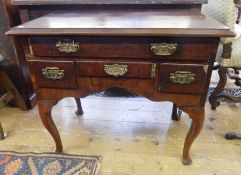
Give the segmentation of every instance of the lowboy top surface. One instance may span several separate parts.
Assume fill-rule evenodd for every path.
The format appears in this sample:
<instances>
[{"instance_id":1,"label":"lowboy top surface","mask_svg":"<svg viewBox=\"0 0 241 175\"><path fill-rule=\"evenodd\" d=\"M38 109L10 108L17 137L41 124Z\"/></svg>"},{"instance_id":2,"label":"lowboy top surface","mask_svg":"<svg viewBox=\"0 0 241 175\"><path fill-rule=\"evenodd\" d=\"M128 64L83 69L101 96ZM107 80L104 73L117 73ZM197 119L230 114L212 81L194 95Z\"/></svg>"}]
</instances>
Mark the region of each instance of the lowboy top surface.
<instances>
[{"instance_id":1,"label":"lowboy top surface","mask_svg":"<svg viewBox=\"0 0 241 175\"><path fill-rule=\"evenodd\" d=\"M207 0L12 0L12 4L15 5L44 5L63 4L200 4L207 3Z\"/></svg>"},{"instance_id":2,"label":"lowboy top surface","mask_svg":"<svg viewBox=\"0 0 241 175\"><path fill-rule=\"evenodd\" d=\"M150 36L154 36L158 35L165 36L184 36L188 35L197 36L234 36L234 34L225 26L203 15L195 13L187 13L170 11L170 12L151 11L115 10L116 11L109 10L105 11L101 10L91 11L60 11L49 14L23 24L11 29L7 34L10 35L82 35L117 35Z\"/></svg>"}]
</instances>

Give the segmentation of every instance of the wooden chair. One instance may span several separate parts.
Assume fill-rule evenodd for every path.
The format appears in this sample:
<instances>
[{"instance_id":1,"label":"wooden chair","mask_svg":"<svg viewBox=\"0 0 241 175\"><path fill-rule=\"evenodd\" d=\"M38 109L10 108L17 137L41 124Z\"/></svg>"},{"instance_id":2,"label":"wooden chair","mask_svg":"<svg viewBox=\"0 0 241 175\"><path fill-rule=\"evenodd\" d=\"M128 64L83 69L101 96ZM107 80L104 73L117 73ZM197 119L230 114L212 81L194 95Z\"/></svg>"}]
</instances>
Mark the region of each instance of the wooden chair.
<instances>
[{"instance_id":1,"label":"wooden chair","mask_svg":"<svg viewBox=\"0 0 241 175\"><path fill-rule=\"evenodd\" d=\"M220 105L220 100L225 98L231 101L237 102L241 102L241 95L237 96L231 93L223 92L223 90L227 81L227 76L231 79L235 80L235 84L241 88L241 78L239 75L239 70L241 70L241 26L236 24L237 10L234 0L223 1L225 0L209 0L208 5L203 5L202 9L203 13L212 18L224 24L229 27L232 31L236 33L236 37L232 38L226 38L221 39L220 50L222 54L215 59L220 65L218 72L220 77L219 83L210 96L209 100L211 105L214 110Z\"/></svg>"},{"instance_id":2,"label":"wooden chair","mask_svg":"<svg viewBox=\"0 0 241 175\"><path fill-rule=\"evenodd\" d=\"M216 60L220 65L218 70L220 78L219 83L210 96L209 99L212 109L216 109L220 104L220 100L224 99L228 99L230 101L237 102L241 102L241 94L235 95L231 92L224 92L223 90L227 81L227 77L234 80L236 85L241 88L241 78L239 75L239 70L241 70L241 26L236 24L237 20L237 6L241 4L239 0L209 0L207 5L203 5L202 12L208 16L224 24L229 27L232 31L236 33L236 37L232 38L221 39L220 48L221 53L221 57L217 56ZM227 133L225 137L229 139L241 138L241 134L231 133Z\"/></svg>"},{"instance_id":3,"label":"wooden chair","mask_svg":"<svg viewBox=\"0 0 241 175\"><path fill-rule=\"evenodd\" d=\"M24 110L26 110L25 102L24 101L22 97L7 75L2 67L2 65L4 61L4 59L2 55L0 55L0 85L5 91L5 92L0 98L0 109L6 105L10 102L13 101L16 105L18 107ZM1 140L4 139L4 134L2 126L0 121L0 138Z\"/></svg>"}]
</instances>

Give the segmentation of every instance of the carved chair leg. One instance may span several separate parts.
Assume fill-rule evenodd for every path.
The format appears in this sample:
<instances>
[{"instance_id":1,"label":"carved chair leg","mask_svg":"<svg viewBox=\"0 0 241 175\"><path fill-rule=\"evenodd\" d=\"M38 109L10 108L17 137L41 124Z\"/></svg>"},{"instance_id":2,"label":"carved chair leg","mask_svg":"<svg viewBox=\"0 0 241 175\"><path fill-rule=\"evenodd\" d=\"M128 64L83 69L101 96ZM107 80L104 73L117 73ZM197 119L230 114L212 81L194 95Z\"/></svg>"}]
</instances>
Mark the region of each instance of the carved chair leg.
<instances>
[{"instance_id":1,"label":"carved chair leg","mask_svg":"<svg viewBox=\"0 0 241 175\"><path fill-rule=\"evenodd\" d=\"M220 79L217 86L212 93L209 98L209 101L211 105L211 107L214 111L220 104L220 102L218 100L219 97L217 96L221 93L225 86L227 81L227 68L223 67L220 67L218 71Z\"/></svg>"},{"instance_id":2,"label":"carved chair leg","mask_svg":"<svg viewBox=\"0 0 241 175\"><path fill-rule=\"evenodd\" d=\"M171 116L172 120L177 121L179 121L181 117L182 111L177 107L175 103L173 103L172 113Z\"/></svg>"},{"instance_id":3,"label":"carved chair leg","mask_svg":"<svg viewBox=\"0 0 241 175\"><path fill-rule=\"evenodd\" d=\"M185 107L187 108L182 108L183 110L184 111L190 115L188 116L192 119L192 123L190 128L187 134L184 145L183 152L183 158L182 163L185 165L191 165L192 163L192 161L190 157L190 151L192 144L199 134L202 129L204 122L205 116L205 112L204 108L197 108Z\"/></svg>"},{"instance_id":4,"label":"carved chair leg","mask_svg":"<svg viewBox=\"0 0 241 175\"><path fill-rule=\"evenodd\" d=\"M43 100L42 100L38 102L38 107L41 119L45 127L49 132L54 140L56 145L56 153L61 153L63 152L63 148L61 139L58 131L52 119L51 112L53 106L56 105L57 101Z\"/></svg>"},{"instance_id":5,"label":"carved chair leg","mask_svg":"<svg viewBox=\"0 0 241 175\"><path fill-rule=\"evenodd\" d=\"M232 80L235 80L235 85L241 87L241 78L240 78L238 69L232 68L225 68L221 67L219 70L219 72L220 80L218 85L213 92L210 97L209 100L212 107L212 109L214 109L215 110L218 105L219 107L220 101L219 103L220 99L226 99L233 102L241 102L241 97L240 95L236 95L231 91L223 91L225 85L228 77Z\"/></svg>"},{"instance_id":6,"label":"carved chair leg","mask_svg":"<svg viewBox=\"0 0 241 175\"><path fill-rule=\"evenodd\" d=\"M84 112L83 111L80 98L75 98L76 103L77 107L76 115L78 116L79 115L83 115Z\"/></svg>"}]
</instances>

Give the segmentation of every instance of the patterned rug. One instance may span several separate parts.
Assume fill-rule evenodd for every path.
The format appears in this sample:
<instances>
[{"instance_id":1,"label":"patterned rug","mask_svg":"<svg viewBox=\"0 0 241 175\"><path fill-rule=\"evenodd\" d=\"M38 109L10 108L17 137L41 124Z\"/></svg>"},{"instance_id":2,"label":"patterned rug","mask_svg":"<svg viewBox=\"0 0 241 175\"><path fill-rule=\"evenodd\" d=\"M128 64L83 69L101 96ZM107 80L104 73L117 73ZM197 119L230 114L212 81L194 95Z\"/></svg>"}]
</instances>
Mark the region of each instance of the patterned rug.
<instances>
[{"instance_id":1,"label":"patterned rug","mask_svg":"<svg viewBox=\"0 0 241 175\"><path fill-rule=\"evenodd\" d=\"M11 152L0 152L0 174L3 175L98 175L100 168L100 157L75 156L70 155L42 154L37 154L31 153L23 154Z\"/></svg>"},{"instance_id":2,"label":"patterned rug","mask_svg":"<svg viewBox=\"0 0 241 175\"><path fill-rule=\"evenodd\" d=\"M224 88L222 92L222 94L228 94L234 97L240 98L241 96L241 88ZM208 97L209 97L215 88L213 87L209 87L208 93ZM224 101L229 102L229 100L225 98L220 98L219 101Z\"/></svg>"}]
</instances>

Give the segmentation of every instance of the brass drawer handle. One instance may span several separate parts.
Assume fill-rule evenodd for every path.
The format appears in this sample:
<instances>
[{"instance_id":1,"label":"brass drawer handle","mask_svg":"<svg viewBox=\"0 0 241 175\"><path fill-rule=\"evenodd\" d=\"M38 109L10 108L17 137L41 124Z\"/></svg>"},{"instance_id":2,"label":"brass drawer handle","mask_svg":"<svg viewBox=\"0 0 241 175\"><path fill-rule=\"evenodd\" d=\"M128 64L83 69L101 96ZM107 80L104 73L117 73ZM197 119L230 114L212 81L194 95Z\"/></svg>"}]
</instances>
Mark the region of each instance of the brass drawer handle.
<instances>
[{"instance_id":1,"label":"brass drawer handle","mask_svg":"<svg viewBox=\"0 0 241 175\"><path fill-rule=\"evenodd\" d=\"M177 44L173 44L161 43L152 43L151 46L151 48L150 48L155 55L160 56L167 56L171 55L175 53L177 49Z\"/></svg>"},{"instance_id":2,"label":"brass drawer handle","mask_svg":"<svg viewBox=\"0 0 241 175\"><path fill-rule=\"evenodd\" d=\"M45 78L53 80L59 80L63 78L64 76L64 70L61 70L57 67L47 67L43 69L42 68L42 73Z\"/></svg>"},{"instance_id":3,"label":"brass drawer handle","mask_svg":"<svg viewBox=\"0 0 241 175\"><path fill-rule=\"evenodd\" d=\"M174 73L170 73L170 79L173 83L178 84L188 84L192 83L195 79L196 74L192 74L191 72L187 71L177 71Z\"/></svg>"},{"instance_id":4,"label":"brass drawer handle","mask_svg":"<svg viewBox=\"0 0 241 175\"><path fill-rule=\"evenodd\" d=\"M66 40L61 40L56 43L56 47L60 52L69 53L73 53L78 51L79 49L79 42L75 42L74 40L64 39Z\"/></svg>"},{"instance_id":5,"label":"brass drawer handle","mask_svg":"<svg viewBox=\"0 0 241 175\"><path fill-rule=\"evenodd\" d=\"M104 72L108 75L110 75L116 77L124 76L128 71L128 65L112 64L114 65L104 65Z\"/></svg>"}]
</instances>

